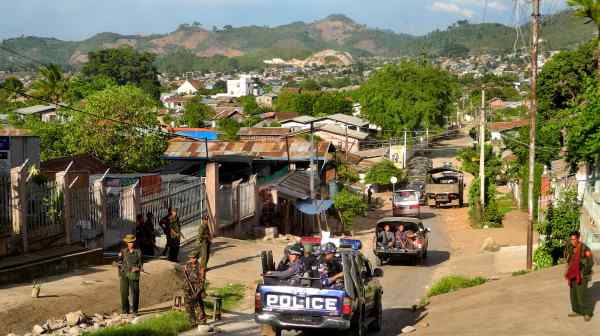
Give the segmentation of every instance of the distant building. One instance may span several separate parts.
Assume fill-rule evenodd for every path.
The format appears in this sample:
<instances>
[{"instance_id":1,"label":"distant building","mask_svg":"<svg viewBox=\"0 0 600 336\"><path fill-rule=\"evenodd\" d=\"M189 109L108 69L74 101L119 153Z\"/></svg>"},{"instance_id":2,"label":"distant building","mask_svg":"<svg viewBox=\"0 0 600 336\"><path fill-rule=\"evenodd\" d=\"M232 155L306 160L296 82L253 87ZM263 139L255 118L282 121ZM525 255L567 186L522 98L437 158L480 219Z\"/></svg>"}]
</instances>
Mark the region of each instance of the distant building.
<instances>
[{"instance_id":1,"label":"distant building","mask_svg":"<svg viewBox=\"0 0 600 336\"><path fill-rule=\"evenodd\" d=\"M0 173L8 173L10 169L21 165L28 159L29 163L34 165L39 166L40 160L40 142L39 137L30 135L30 131L18 129L0 129Z\"/></svg>"},{"instance_id":2,"label":"distant building","mask_svg":"<svg viewBox=\"0 0 600 336\"><path fill-rule=\"evenodd\" d=\"M227 80L227 95L233 97L239 97L251 95L254 93L254 83L252 78L248 75L241 75L239 79L235 80Z\"/></svg>"},{"instance_id":3,"label":"distant building","mask_svg":"<svg viewBox=\"0 0 600 336\"><path fill-rule=\"evenodd\" d=\"M285 136L291 133L289 128L279 127L244 127L239 130L238 134L240 140L259 140L257 141L265 140L274 141L281 140Z\"/></svg>"},{"instance_id":4,"label":"distant building","mask_svg":"<svg viewBox=\"0 0 600 336\"><path fill-rule=\"evenodd\" d=\"M181 127L183 128L172 128L168 131L190 138L200 140L218 140L218 134L217 130L210 128L187 128Z\"/></svg>"},{"instance_id":5,"label":"distant building","mask_svg":"<svg viewBox=\"0 0 600 336\"><path fill-rule=\"evenodd\" d=\"M271 93L256 97L256 102L258 106L265 108L272 108L277 98L277 95L272 93Z\"/></svg>"},{"instance_id":6,"label":"distant building","mask_svg":"<svg viewBox=\"0 0 600 336\"><path fill-rule=\"evenodd\" d=\"M196 80L186 80L177 88L176 93L179 95L194 95L202 88L202 84L200 81Z\"/></svg>"},{"instance_id":7,"label":"distant building","mask_svg":"<svg viewBox=\"0 0 600 336\"><path fill-rule=\"evenodd\" d=\"M33 106L16 109L14 112L22 117L31 116L35 116L39 118L44 122L48 122L58 120L57 109L57 105L37 105Z\"/></svg>"}]
</instances>

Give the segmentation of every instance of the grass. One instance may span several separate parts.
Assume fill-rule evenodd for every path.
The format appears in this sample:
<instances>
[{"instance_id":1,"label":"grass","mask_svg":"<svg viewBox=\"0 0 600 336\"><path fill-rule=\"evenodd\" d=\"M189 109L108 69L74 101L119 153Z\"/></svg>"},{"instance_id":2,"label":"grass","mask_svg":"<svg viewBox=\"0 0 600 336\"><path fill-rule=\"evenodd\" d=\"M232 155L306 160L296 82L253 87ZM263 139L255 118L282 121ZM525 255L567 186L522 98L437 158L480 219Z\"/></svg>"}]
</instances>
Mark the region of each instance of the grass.
<instances>
[{"instance_id":1,"label":"grass","mask_svg":"<svg viewBox=\"0 0 600 336\"><path fill-rule=\"evenodd\" d=\"M460 276L446 276L441 279L434 284L429 290L427 295L430 297L448 293L464 288L474 287L485 283L488 280L482 277L468 278Z\"/></svg>"},{"instance_id":2,"label":"grass","mask_svg":"<svg viewBox=\"0 0 600 336\"><path fill-rule=\"evenodd\" d=\"M525 270L521 270L513 272L512 271L512 276L518 276L525 275L529 273L529 271Z\"/></svg>"},{"instance_id":3,"label":"grass","mask_svg":"<svg viewBox=\"0 0 600 336\"><path fill-rule=\"evenodd\" d=\"M240 283L232 283L220 288L208 288L207 295L218 296L222 297L223 301L223 310L230 310L234 308L244 297L245 293L245 286ZM205 307L212 309L212 301L205 299Z\"/></svg>"},{"instance_id":4,"label":"grass","mask_svg":"<svg viewBox=\"0 0 600 336\"><path fill-rule=\"evenodd\" d=\"M187 316L182 312L172 311L142 322L138 324L132 324L121 326L110 327L91 333L83 334L87 336L175 336L182 332L190 329L191 325L187 319Z\"/></svg>"},{"instance_id":5,"label":"grass","mask_svg":"<svg viewBox=\"0 0 600 336\"><path fill-rule=\"evenodd\" d=\"M187 314L179 311L171 311L166 313L139 323L134 325L130 324L122 326L109 327L92 333L86 333L85 336L177 336L181 332L188 330L192 327L187 318ZM233 308L243 299L245 292L245 285L238 283L232 283L220 288L208 288L207 295L221 296L223 299L223 310L229 310ZM212 310L212 301L205 297L205 307Z\"/></svg>"},{"instance_id":6,"label":"grass","mask_svg":"<svg viewBox=\"0 0 600 336\"><path fill-rule=\"evenodd\" d=\"M514 202L510 193L502 193L497 196L496 201L498 209L498 211L502 217L512 210L516 209Z\"/></svg>"}]
</instances>

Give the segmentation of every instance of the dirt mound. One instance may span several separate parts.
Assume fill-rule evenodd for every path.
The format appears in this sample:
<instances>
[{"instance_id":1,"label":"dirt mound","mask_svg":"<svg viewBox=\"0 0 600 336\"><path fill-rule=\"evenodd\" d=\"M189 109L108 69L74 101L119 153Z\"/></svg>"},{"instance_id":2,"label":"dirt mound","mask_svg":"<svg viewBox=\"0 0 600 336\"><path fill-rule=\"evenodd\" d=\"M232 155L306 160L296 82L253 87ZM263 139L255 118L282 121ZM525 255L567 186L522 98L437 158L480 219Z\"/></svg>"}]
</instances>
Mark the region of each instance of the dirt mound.
<instances>
[{"instance_id":1,"label":"dirt mound","mask_svg":"<svg viewBox=\"0 0 600 336\"><path fill-rule=\"evenodd\" d=\"M117 48L123 46L129 46L133 48L136 48L138 41L134 39L120 38L122 39L119 39L113 43L103 43L101 48L106 49Z\"/></svg>"},{"instance_id":2,"label":"dirt mound","mask_svg":"<svg viewBox=\"0 0 600 336\"><path fill-rule=\"evenodd\" d=\"M197 29L192 31L180 30L169 34L160 38L154 39L149 42L158 47L163 48L169 45L174 45L182 47L188 49L195 49L203 42L209 38L210 33L207 31Z\"/></svg>"},{"instance_id":3,"label":"dirt mound","mask_svg":"<svg viewBox=\"0 0 600 336\"><path fill-rule=\"evenodd\" d=\"M361 26L345 16L333 15L322 20L314 22L312 26L323 40L329 42L335 42L342 45L353 33L361 28Z\"/></svg>"}]
</instances>

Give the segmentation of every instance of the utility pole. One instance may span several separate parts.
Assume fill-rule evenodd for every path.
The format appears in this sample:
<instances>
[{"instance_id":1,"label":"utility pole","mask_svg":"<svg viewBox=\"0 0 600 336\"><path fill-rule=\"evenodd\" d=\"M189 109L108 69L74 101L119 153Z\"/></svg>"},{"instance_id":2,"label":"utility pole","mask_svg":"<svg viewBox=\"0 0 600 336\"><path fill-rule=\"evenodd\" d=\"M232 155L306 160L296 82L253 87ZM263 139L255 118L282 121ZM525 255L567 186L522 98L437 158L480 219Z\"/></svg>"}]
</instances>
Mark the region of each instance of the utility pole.
<instances>
[{"instance_id":1,"label":"utility pole","mask_svg":"<svg viewBox=\"0 0 600 336\"><path fill-rule=\"evenodd\" d=\"M315 168L314 157L315 148L314 139L314 122L310 122L311 139L311 143L310 164L310 192L311 200L312 202L316 198L315 193L315 187L314 182L315 174L316 166Z\"/></svg>"},{"instance_id":2,"label":"utility pole","mask_svg":"<svg viewBox=\"0 0 600 336\"><path fill-rule=\"evenodd\" d=\"M406 168L407 154L407 132L405 129L404 134L404 138L403 145L404 143L403 150L403 168Z\"/></svg>"},{"instance_id":3,"label":"utility pole","mask_svg":"<svg viewBox=\"0 0 600 336\"><path fill-rule=\"evenodd\" d=\"M528 197L528 217L527 240L527 270L532 270L533 262L532 263L533 251L533 236L534 190L535 162L536 123L537 105L537 96L536 92L537 86L538 56L538 50L540 27L540 0L532 0L533 10L532 19L532 34L533 32L531 55L531 86L530 113L530 134L529 157Z\"/></svg>"},{"instance_id":4,"label":"utility pole","mask_svg":"<svg viewBox=\"0 0 600 336\"><path fill-rule=\"evenodd\" d=\"M485 120L485 88L482 90L480 118L479 144L480 146L480 165L479 169L480 187L480 196L481 212L483 213L485 206Z\"/></svg>"}]
</instances>

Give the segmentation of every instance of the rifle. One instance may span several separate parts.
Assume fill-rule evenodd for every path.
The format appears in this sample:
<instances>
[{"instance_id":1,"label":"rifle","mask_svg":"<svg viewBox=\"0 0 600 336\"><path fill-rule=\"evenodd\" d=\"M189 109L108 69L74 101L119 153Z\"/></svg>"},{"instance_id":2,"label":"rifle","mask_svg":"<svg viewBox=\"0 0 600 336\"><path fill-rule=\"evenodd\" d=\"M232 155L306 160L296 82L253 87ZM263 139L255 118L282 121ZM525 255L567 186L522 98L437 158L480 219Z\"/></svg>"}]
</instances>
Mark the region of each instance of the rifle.
<instances>
[{"instance_id":1,"label":"rifle","mask_svg":"<svg viewBox=\"0 0 600 336\"><path fill-rule=\"evenodd\" d=\"M201 295L204 289L203 286L199 289L196 288L191 280L187 270L185 267L183 271L185 279L191 290L194 297Z\"/></svg>"}]
</instances>

